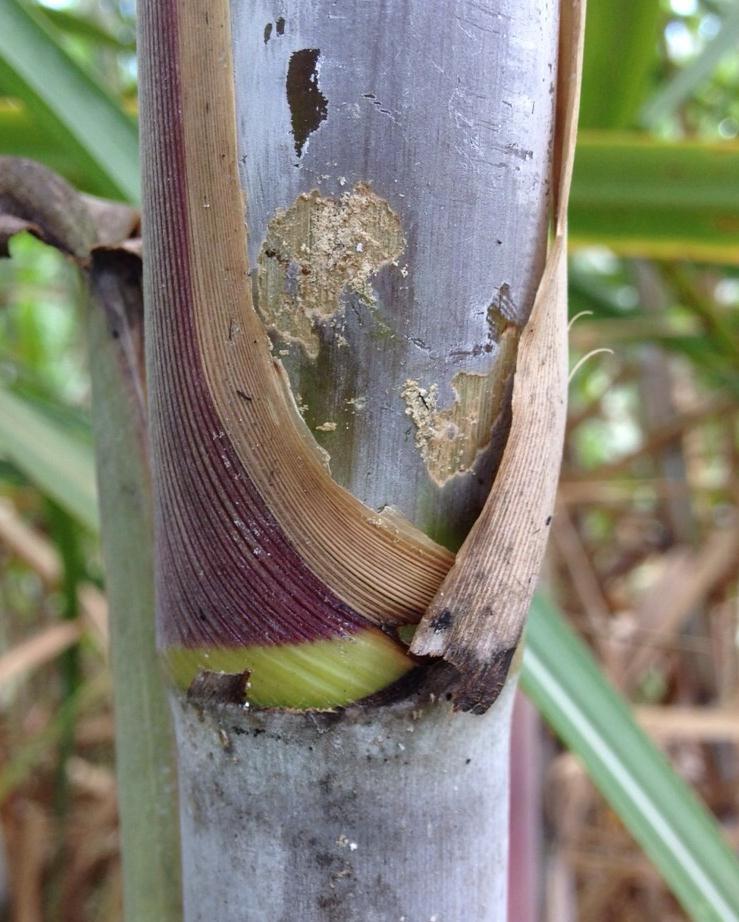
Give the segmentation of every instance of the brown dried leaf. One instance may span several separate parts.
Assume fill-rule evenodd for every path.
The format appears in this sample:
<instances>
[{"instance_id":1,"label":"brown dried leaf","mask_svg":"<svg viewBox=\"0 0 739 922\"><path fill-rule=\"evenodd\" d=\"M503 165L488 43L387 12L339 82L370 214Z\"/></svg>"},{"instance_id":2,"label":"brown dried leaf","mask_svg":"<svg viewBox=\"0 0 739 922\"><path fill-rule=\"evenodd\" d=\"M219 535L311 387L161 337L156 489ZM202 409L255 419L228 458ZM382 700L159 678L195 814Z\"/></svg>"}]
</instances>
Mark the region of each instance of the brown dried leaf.
<instances>
[{"instance_id":1,"label":"brown dried leaf","mask_svg":"<svg viewBox=\"0 0 739 922\"><path fill-rule=\"evenodd\" d=\"M48 169L33 161L20 158L0 157L0 255L8 256L8 241L11 236L23 230L29 231L44 241L84 262L88 257L96 235L95 225L79 194L64 180Z\"/></svg>"},{"instance_id":2,"label":"brown dried leaf","mask_svg":"<svg viewBox=\"0 0 739 922\"><path fill-rule=\"evenodd\" d=\"M18 678L57 657L71 646L78 642L83 632L83 625L77 620L56 624L42 630L29 639L17 644L0 657L0 688L7 683Z\"/></svg>"}]
</instances>

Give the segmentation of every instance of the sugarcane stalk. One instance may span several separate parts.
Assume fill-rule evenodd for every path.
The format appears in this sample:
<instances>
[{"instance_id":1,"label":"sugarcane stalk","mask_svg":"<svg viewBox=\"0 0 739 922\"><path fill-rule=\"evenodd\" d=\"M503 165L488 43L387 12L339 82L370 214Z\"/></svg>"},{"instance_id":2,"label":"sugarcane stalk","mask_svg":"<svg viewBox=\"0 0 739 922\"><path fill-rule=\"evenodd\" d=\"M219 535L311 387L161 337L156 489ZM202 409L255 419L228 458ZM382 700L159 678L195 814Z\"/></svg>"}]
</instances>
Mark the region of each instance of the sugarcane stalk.
<instances>
[{"instance_id":1,"label":"sugarcane stalk","mask_svg":"<svg viewBox=\"0 0 739 922\"><path fill-rule=\"evenodd\" d=\"M148 1L140 12L147 364L155 499L158 643L173 684L181 789L186 919L277 919L505 918L508 740L513 680L506 681L543 548L531 529L545 530L561 444L564 223L573 104L571 59L558 82L559 5L549 2L271 3ZM527 580L505 633L480 646L480 612L459 613L436 596L460 546L482 508L486 529L474 528L459 557L486 560L485 535L492 521ZM533 463L537 520L523 507L523 527L510 527L511 474L489 492L496 468L518 474L527 419L542 420L541 402L553 398L554 426L537 425L545 477ZM462 662L446 644L407 646L420 619L424 636L453 637L469 623ZM537 412L513 422L513 451L506 446L512 405L536 404ZM523 383L513 382L519 344L528 342ZM553 206L557 211L555 242L547 258L547 226ZM546 359L545 388L524 399ZM563 129L555 145L555 103L564 100ZM483 713L480 718L452 713L451 706Z\"/></svg>"},{"instance_id":2,"label":"sugarcane stalk","mask_svg":"<svg viewBox=\"0 0 739 922\"><path fill-rule=\"evenodd\" d=\"M139 255L103 250L94 255L91 270L91 299L87 326L92 386L92 407L108 605L110 614L111 654L114 696L117 789L121 832L124 910L126 922L181 922L182 910L176 768L172 724L166 701L164 677L155 650L154 628L153 529L143 373L143 307L140 282L141 262Z\"/></svg>"},{"instance_id":3,"label":"sugarcane stalk","mask_svg":"<svg viewBox=\"0 0 739 922\"><path fill-rule=\"evenodd\" d=\"M164 681L154 644L153 534L144 373L140 243L129 239L139 223L138 212L126 206L82 196L46 167L22 158L0 158L0 256L6 256L9 238L26 230L73 259L80 268L88 301L87 324L92 390L92 405L110 633L116 744L116 768L121 835L125 918L128 922L180 922L182 915L178 820L173 733L166 701Z\"/></svg>"}]
</instances>

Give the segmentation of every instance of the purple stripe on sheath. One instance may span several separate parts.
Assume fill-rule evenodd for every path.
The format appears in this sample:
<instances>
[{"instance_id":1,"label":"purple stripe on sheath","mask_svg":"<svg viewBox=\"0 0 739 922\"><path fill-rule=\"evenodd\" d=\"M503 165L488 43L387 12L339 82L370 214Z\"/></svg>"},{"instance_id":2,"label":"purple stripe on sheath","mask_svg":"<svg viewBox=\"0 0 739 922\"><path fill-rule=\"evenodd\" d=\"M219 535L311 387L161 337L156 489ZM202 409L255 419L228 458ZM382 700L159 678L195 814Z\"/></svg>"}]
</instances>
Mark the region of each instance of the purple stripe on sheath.
<instances>
[{"instance_id":1,"label":"purple stripe on sheath","mask_svg":"<svg viewBox=\"0 0 739 922\"><path fill-rule=\"evenodd\" d=\"M367 621L343 602L305 565L264 502L244 468L216 412L202 368L193 308L187 214L185 153L181 115L176 0L150 0L142 5L151 47L142 59L148 62L143 74L148 124L159 126L148 134L143 145L146 256L145 265L148 326L150 416L155 489L158 632L160 645L193 647L292 643L352 634L369 625Z\"/></svg>"}]
</instances>

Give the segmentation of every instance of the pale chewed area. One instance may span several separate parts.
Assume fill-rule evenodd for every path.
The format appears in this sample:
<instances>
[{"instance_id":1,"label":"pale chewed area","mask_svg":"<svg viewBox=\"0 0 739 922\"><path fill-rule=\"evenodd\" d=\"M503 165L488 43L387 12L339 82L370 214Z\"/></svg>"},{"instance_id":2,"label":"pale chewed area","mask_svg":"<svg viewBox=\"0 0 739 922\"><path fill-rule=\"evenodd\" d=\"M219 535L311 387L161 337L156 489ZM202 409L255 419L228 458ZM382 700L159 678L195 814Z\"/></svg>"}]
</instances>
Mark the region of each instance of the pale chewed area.
<instances>
[{"instance_id":1,"label":"pale chewed area","mask_svg":"<svg viewBox=\"0 0 739 922\"><path fill-rule=\"evenodd\" d=\"M270 222L258 259L258 309L266 326L288 341L299 343L310 358L317 358L320 344L318 325L328 322L343 310L342 297L344 292L352 292L370 307L376 301L371 279L382 266L396 262L403 253L405 242L399 218L386 201L376 195L368 184L358 183L353 189L336 198L324 197L316 190L301 194L288 209L278 211Z\"/></svg>"}]
</instances>

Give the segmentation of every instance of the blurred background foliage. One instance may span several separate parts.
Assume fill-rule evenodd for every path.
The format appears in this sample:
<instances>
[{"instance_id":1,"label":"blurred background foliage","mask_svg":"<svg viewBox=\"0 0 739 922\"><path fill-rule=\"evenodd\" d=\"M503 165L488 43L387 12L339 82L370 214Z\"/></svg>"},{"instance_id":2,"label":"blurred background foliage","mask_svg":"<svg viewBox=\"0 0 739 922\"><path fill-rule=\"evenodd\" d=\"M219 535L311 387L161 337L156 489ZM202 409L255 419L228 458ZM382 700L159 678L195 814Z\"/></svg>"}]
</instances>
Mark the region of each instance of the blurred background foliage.
<instances>
[{"instance_id":1,"label":"blurred background foliage","mask_svg":"<svg viewBox=\"0 0 739 922\"><path fill-rule=\"evenodd\" d=\"M548 564L547 584L615 686L635 705L637 718L712 809L733 847L739 846L739 676L737 646L739 314L739 9L731 0L589 0L581 123L571 211L571 341L573 365L594 351L573 376L566 457ZM90 459L89 384L84 337L85 295L75 268L57 253L24 234L11 241L12 260L0 262L0 802L7 856L0 859L0 909L11 920L116 920L121 910L105 607ZM50 166L84 191L113 198L137 200L135 10L131 0L0 0L0 154L32 157ZM544 810L538 833L547 858L542 879L549 922L686 919L686 915L572 756L541 733L534 766L544 780ZM49 37L76 65L44 52ZM70 459L59 440L72 432L78 450Z\"/></svg>"}]
</instances>

